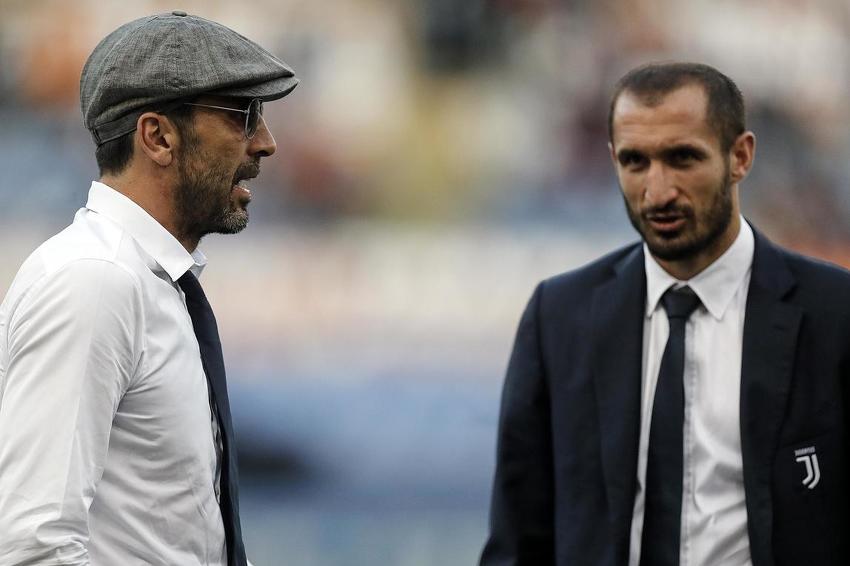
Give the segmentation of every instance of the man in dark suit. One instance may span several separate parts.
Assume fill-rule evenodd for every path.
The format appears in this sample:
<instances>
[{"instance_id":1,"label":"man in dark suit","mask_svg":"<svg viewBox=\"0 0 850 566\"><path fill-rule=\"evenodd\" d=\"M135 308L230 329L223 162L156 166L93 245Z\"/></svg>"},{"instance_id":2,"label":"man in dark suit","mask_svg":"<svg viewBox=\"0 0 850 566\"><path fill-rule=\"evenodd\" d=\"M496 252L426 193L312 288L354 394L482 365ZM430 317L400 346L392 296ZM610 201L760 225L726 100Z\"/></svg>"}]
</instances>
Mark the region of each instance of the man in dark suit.
<instances>
[{"instance_id":1,"label":"man in dark suit","mask_svg":"<svg viewBox=\"0 0 850 566\"><path fill-rule=\"evenodd\" d=\"M612 98L609 117L610 149L630 220L643 239L579 269L543 281L534 292L520 323L503 391L489 537L480 562L484 566L837 566L850 564L850 499L845 481L850 475L847 445L850 410L850 273L781 249L749 226L739 213L738 185L752 168L756 137L745 128L743 96L729 78L706 65L673 63L642 66L622 78Z\"/></svg>"}]
</instances>

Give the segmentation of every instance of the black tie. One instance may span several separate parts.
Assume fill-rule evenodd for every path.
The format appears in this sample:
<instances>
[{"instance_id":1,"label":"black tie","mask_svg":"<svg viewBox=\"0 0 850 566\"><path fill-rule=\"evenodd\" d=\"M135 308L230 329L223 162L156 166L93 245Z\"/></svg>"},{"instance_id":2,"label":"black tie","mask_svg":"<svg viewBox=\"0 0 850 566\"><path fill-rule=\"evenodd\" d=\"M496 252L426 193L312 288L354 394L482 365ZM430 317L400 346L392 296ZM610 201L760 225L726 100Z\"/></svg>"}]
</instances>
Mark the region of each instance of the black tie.
<instances>
[{"instance_id":1,"label":"black tie","mask_svg":"<svg viewBox=\"0 0 850 566\"><path fill-rule=\"evenodd\" d=\"M232 443L234 439L226 382L226 377L221 346L215 316L205 295L196 277L191 272L187 272L177 280L185 295L187 307L199 345L203 367L208 381L211 398L217 414L222 443L222 455L220 485L220 504L226 539L228 566L246 566L247 562L242 539L238 499L238 473L235 447Z\"/></svg>"},{"instance_id":2,"label":"black tie","mask_svg":"<svg viewBox=\"0 0 850 566\"><path fill-rule=\"evenodd\" d=\"M701 302L689 287L674 290L670 288L661 299L669 320L669 336L662 359L658 377L651 420L647 461L645 509L640 566L678 566L680 553L683 465L684 392L683 379L685 360L685 329L688 318Z\"/></svg>"}]
</instances>

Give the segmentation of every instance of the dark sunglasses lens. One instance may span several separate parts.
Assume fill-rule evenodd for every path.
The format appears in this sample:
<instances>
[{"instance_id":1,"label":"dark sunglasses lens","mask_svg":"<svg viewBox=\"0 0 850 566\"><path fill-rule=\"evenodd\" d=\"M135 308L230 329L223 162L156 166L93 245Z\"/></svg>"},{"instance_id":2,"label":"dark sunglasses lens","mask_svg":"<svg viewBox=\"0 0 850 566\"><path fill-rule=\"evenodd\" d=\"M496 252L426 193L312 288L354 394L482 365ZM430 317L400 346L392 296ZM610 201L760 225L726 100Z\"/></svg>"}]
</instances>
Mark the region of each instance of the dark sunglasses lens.
<instances>
[{"instance_id":1,"label":"dark sunglasses lens","mask_svg":"<svg viewBox=\"0 0 850 566\"><path fill-rule=\"evenodd\" d=\"M250 139L256 134L262 110L262 102L258 99L253 99L248 108L248 112L246 120L246 136Z\"/></svg>"}]
</instances>

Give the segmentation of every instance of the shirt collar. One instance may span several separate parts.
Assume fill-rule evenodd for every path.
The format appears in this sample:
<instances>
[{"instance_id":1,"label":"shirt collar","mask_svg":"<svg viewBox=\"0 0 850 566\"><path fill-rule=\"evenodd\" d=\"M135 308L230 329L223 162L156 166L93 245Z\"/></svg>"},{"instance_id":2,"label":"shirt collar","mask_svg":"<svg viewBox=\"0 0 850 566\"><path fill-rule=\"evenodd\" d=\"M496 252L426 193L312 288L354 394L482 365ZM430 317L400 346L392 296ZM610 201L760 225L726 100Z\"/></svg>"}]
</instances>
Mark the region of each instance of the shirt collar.
<instances>
[{"instance_id":1,"label":"shirt collar","mask_svg":"<svg viewBox=\"0 0 850 566\"><path fill-rule=\"evenodd\" d=\"M130 235L149 256L153 263L148 265L154 271L163 270L174 282L187 271L191 270L195 276L199 277L207 262L206 256L197 248L190 254L175 237L146 211L128 197L106 185L93 180L88 196L86 208L104 216L117 224Z\"/></svg>"},{"instance_id":2,"label":"shirt collar","mask_svg":"<svg viewBox=\"0 0 850 566\"><path fill-rule=\"evenodd\" d=\"M665 271L650 253L648 247L644 244L645 269L647 280L647 294L646 315L650 316L655 311L662 296L672 286L689 286L699 298L709 313L718 320L722 317L751 268L754 252L754 236L751 228L741 216L739 233L731 246L716 260L704 270L688 281L678 280Z\"/></svg>"}]
</instances>

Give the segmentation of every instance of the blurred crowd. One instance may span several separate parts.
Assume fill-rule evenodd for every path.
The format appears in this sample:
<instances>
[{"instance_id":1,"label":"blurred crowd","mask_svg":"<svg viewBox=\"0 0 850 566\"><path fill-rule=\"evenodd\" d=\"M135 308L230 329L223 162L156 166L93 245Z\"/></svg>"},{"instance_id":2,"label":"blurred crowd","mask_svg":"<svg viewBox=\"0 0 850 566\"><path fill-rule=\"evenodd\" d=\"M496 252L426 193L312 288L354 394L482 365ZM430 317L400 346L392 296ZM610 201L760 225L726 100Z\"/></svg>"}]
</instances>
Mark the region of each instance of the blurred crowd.
<instances>
[{"instance_id":1,"label":"blurred crowd","mask_svg":"<svg viewBox=\"0 0 850 566\"><path fill-rule=\"evenodd\" d=\"M613 82L629 67L648 60L689 59L711 63L735 78L748 100L750 124L759 138L756 168L744 187L744 211L777 240L849 263L850 213L850 113L846 100L850 79L850 4L844 1L766 0L734 1L604 0L328 0L259 0L248 5L219 1L106 3L94 0L0 0L0 108L5 126L0 137L0 163L9 182L0 184L5 205L0 214L56 209L79 200L94 172L91 143L79 122L78 73L93 45L119 22L176 7L221 21L256 39L294 66L303 83L285 104L268 104L266 116L277 136L280 158L269 161L261 183L267 191L260 214L264 221L322 223L355 218L431 223L462 222L553 223L593 227L624 218L606 147L606 105Z\"/></svg>"}]
</instances>

